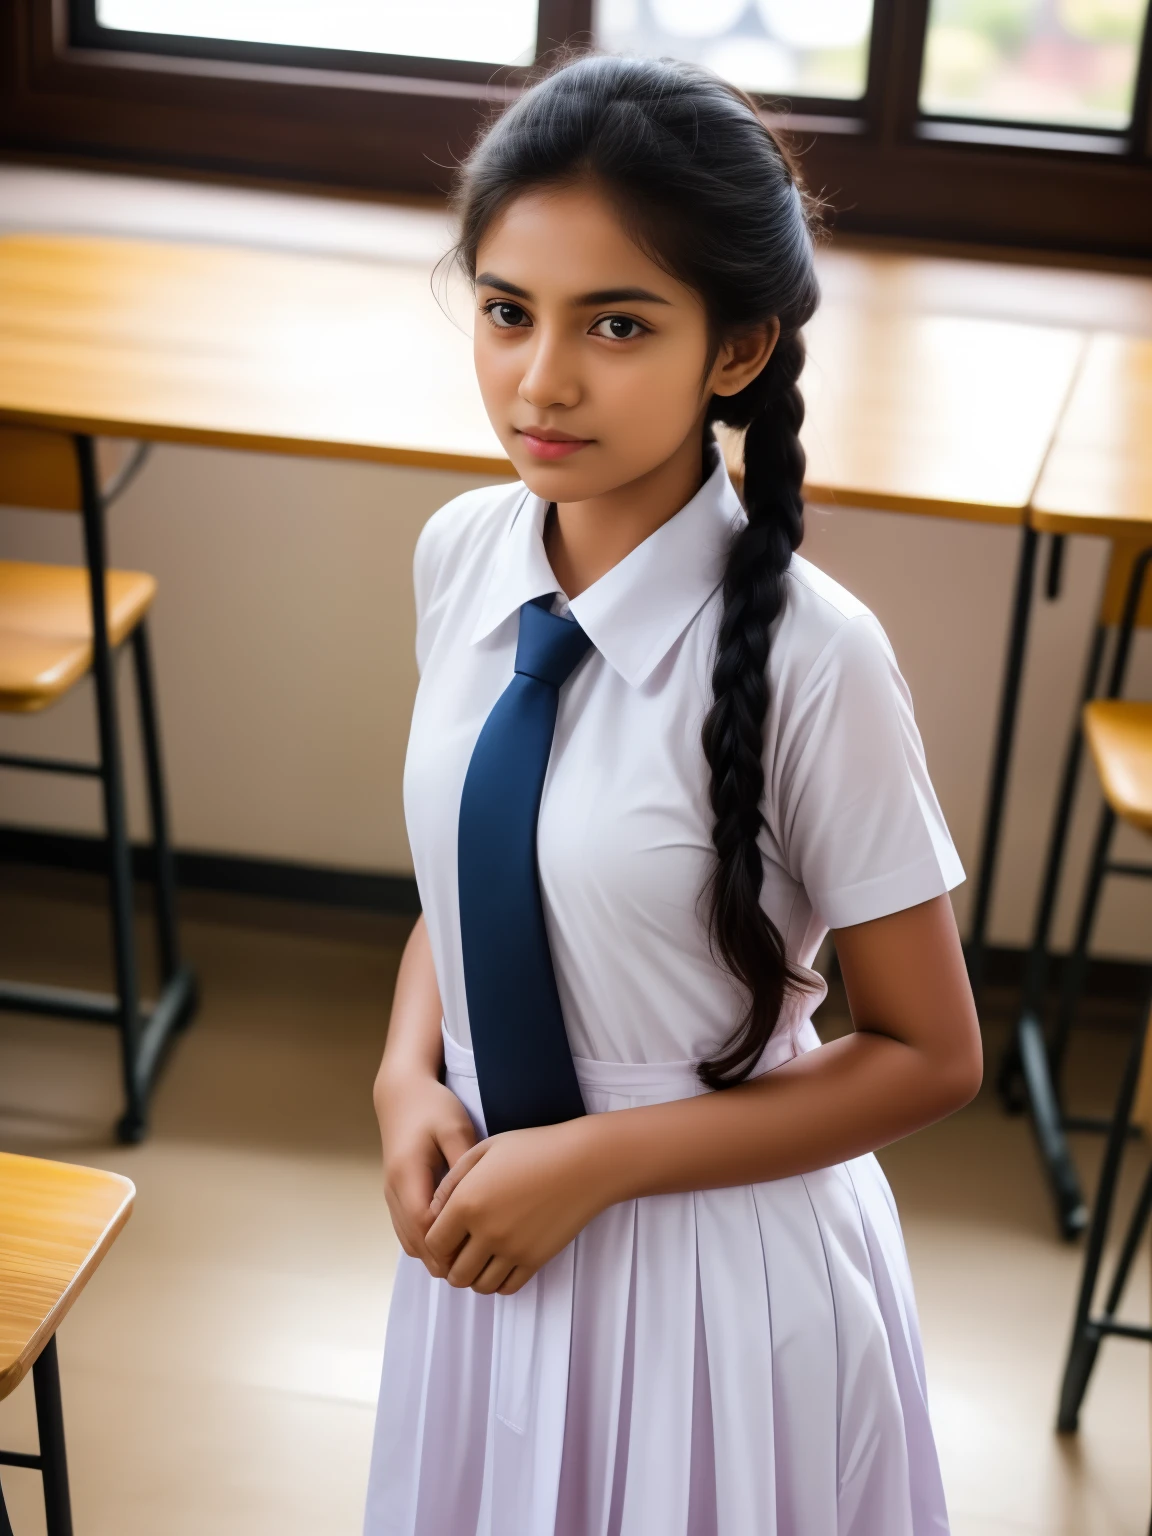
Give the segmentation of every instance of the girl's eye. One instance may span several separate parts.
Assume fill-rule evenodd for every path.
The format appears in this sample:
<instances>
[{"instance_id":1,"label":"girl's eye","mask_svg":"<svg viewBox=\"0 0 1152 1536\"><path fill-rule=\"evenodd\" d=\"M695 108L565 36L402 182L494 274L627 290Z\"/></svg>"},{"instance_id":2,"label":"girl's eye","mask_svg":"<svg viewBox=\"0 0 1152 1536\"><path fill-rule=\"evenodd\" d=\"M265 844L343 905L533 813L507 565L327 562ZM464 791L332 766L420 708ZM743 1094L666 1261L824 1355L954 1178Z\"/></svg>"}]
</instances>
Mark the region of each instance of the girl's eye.
<instances>
[{"instance_id":1,"label":"girl's eye","mask_svg":"<svg viewBox=\"0 0 1152 1536\"><path fill-rule=\"evenodd\" d=\"M637 321L626 316L615 315L606 317L596 323L592 329L594 334L615 340L629 340L645 333L645 328Z\"/></svg>"},{"instance_id":2,"label":"girl's eye","mask_svg":"<svg viewBox=\"0 0 1152 1536\"><path fill-rule=\"evenodd\" d=\"M485 312L492 323L498 328L505 329L522 327L529 322L525 311L518 305L512 302L496 300L485 305Z\"/></svg>"}]
</instances>

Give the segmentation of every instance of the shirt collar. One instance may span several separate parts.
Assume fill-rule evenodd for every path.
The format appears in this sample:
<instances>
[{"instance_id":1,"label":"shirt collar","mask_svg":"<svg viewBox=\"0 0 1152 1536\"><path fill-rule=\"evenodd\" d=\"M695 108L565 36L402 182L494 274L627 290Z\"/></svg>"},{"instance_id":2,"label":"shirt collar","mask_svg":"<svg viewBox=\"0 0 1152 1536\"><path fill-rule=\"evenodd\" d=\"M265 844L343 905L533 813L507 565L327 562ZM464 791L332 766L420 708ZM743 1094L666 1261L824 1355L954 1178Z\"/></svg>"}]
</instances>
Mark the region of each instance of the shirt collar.
<instances>
[{"instance_id":1,"label":"shirt collar","mask_svg":"<svg viewBox=\"0 0 1152 1536\"><path fill-rule=\"evenodd\" d=\"M643 684L721 583L728 550L743 510L720 459L697 494L679 511L608 572L571 602L571 612L601 655L632 687ZM543 547L543 529L548 503L527 491L517 503L497 554L471 641L475 644L489 636L525 602L559 590Z\"/></svg>"}]
</instances>

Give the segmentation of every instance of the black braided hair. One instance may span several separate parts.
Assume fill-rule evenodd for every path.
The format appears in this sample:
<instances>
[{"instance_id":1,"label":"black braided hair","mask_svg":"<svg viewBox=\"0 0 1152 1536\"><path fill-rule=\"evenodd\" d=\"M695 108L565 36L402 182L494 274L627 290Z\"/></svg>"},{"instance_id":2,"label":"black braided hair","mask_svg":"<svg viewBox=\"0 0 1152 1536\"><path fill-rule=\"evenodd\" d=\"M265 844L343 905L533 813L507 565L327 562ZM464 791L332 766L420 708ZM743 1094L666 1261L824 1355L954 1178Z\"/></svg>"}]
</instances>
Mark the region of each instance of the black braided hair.
<instances>
[{"instance_id":1,"label":"black braided hair","mask_svg":"<svg viewBox=\"0 0 1152 1536\"><path fill-rule=\"evenodd\" d=\"M775 350L759 375L737 395L711 397L705 420L744 429L744 525L734 537L724 576L722 610L713 674L714 699L703 728L703 749L710 771L716 865L707 889L713 950L748 995L743 1019L718 1054L698 1067L703 1082L718 1089L748 1077L777 1021L788 990L804 984L787 960L783 938L761 906L765 720L769 701L767 664L772 630L785 605L787 568L802 536L804 455L799 439L804 405L797 385L804 359L802 328L818 305L810 211L787 153L743 94L702 68L670 61L589 55L564 65L532 87L483 135L460 171L454 200L461 232L456 256L472 279L483 232L514 197L541 186L591 180L611 198L633 237L659 264L702 296L715 346L774 320L780 327Z\"/></svg>"}]
</instances>

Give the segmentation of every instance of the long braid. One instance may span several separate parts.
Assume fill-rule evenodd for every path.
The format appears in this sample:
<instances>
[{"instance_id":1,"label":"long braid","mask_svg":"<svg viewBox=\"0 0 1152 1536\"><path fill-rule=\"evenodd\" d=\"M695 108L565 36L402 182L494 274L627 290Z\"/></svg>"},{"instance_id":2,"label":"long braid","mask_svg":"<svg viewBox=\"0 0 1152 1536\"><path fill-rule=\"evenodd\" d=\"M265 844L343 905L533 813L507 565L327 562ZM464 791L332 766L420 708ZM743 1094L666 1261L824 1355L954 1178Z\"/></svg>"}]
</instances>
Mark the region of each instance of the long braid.
<instances>
[{"instance_id":1,"label":"long braid","mask_svg":"<svg viewBox=\"0 0 1152 1536\"><path fill-rule=\"evenodd\" d=\"M769 702L767 667L771 629L785 604L785 574L803 533L803 482L806 458L799 437L805 406L797 383L806 354L801 334L780 337L768 366L749 390L730 400L716 398L712 414L738 425L752 407L744 442L746 524L734 540L726 566L713 681L714 701L703 726L703 747L711 772L711 804L715 817L712 838L718 860L711 887L711 929L720 958L750 994L743 1021L718 1055L700 1064L700 1077L714 1089L742 1080L753 1067L779 1015L787 986L796 980L786 958L783 938L760 904L763 870L759 836L764 824L762 805L764 792L763 733Z\"/></svg>"}]
</instances>

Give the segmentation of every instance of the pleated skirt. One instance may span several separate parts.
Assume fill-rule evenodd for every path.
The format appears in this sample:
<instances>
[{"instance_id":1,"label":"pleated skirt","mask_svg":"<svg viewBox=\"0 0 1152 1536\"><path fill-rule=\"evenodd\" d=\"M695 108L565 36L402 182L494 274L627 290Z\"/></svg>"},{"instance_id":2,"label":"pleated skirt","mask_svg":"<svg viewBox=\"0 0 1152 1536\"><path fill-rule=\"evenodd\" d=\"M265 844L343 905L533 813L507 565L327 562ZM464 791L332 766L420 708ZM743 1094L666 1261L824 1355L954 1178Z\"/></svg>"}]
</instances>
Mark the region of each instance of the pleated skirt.
<instances>
[{"instance_id":1,"label":"pleated skirt","mask_svg":"<svg viewBox=\"0 0 1152 1536\"><path fill-rule=\"evenodd\" d=\"M923 1361L910 1276L893 1198L877 1162L871 1155L810 1174L744 1187L638 1199L610 1207L513 1297L481 1296L432 1278L418 1261L401 1255L390 1312L365 1520L365 1536L943 1536L949 1525L927 1405ZM576 1060L589 1112L667 1101L702 1091L692 1063L636 1065ZM445 1036L447 1080L484 1133L473 1057ZM812 1025L771 1041L761 1071L819 1043Z\"/></svg>"}]
</instances>

